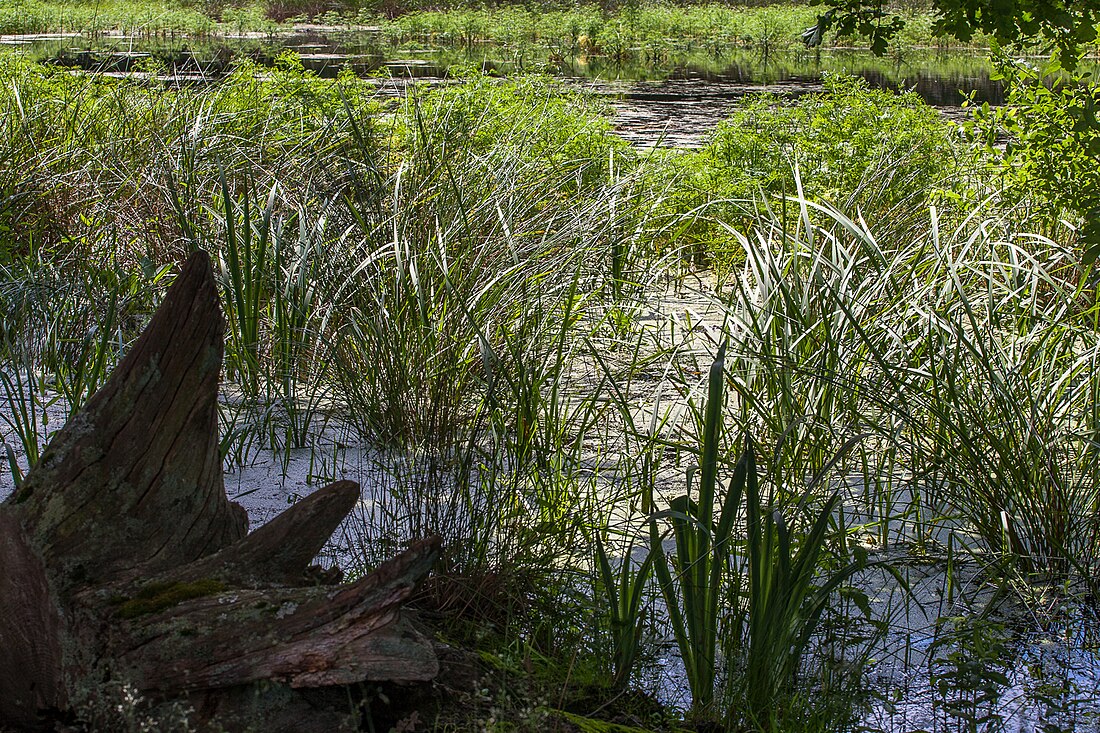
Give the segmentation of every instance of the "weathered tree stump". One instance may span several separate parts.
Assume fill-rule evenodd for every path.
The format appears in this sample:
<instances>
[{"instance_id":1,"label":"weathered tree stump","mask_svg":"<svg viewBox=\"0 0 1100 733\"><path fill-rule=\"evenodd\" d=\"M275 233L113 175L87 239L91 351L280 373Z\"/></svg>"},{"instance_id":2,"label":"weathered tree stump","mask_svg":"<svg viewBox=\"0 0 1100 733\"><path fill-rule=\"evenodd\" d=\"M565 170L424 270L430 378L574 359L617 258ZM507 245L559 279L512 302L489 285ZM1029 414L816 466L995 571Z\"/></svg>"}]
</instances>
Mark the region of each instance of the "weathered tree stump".
<instances>
[{"instance_id":1,"label":"weathered tree stump","mask_svg":"<svg viewBox=\"0 0 1100 733\"><path fill-rule=\"evenodd\" d=\"M358 485L344 480L322 488L249 535L246 511L226 497L218 448L217 393L223 354L223 322L208 256L199 252L188 261L149 325L106 384L55 437L16 493L0 506L0 727L32 728L70 705L76 691L105 668L154 698L198 697L215 710L220 691L231 701L248 682L272 681L293 689L338 686L367 681L424 681L436 676L439 667L431 643L409 625L399 610L438 556L439 538L421 540L356 583L344 584L309 567L321 547L359 499Z\"/></svg>"}]
</instances>

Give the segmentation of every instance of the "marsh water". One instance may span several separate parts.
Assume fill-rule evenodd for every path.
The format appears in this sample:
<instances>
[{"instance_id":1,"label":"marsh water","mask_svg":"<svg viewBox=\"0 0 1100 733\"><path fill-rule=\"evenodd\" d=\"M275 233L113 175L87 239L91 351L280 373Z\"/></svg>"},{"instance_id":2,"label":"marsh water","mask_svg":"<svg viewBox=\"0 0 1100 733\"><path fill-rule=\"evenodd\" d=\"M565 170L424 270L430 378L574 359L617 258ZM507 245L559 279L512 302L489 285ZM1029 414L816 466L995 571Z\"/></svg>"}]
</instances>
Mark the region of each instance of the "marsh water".
<instances>
[{"instance_id":1,"label":"marsh water","mask_svg":"<svg viewBox=\"0 0 1100 733\"><path fill-rule=\"evenodd\" d=\"M764 53L752 50L623 61L597 56L570 57L484 45L445 49L387 48L377 31L362 29L356 32L310 32L284 36L210 39L53 36L0 38L1 44L37 60L109 74L144 74L165 85L214 84L244 58L269 66L282 50L296 51L305 67L330 78L346 68L377 81L379 95L400 95L411 82L444 83L452 68L472 66L500 76L541 71L606 97L615 110L615 130L636 145L695 146L746 95L764 90L789 99L821 89L822 73L843 73L863 77L871 87L913 91L948 115L959 115L967 93L980 102L1000 103L1003 95L985 57L924 49L880 59L858 51ZM867 726L889 731L952 730L964 722L962 713L974 712L974 730L1095 729L1100 695L1100 640L1086 637L1082 629L1096 628L1086 609L1069 607L1054 614L1059 622L1044 629L1011 634L1010 648L987 660L961 656L967 634L1011 632L1015 616L1002 614L984 630L951 629L960 642L954 647L944 641L935 619L964 614L964 604L953 599L942 562L932 560L905 571L918 604L899 599L896 583L887 577L867 580L875 609L893 617L891 635L876 649L870 670L883 697L870 703L865 719ZM327 454L301 453L280 464L274 459L240 468L227 478L233 498L246 503L254 519L261 523L311 489L317 473L347 476L375 488L380 503L393 476L380 469L370 448L348 450L346 446ZM683 669L671 645L657 658L654 683L666 703L686 705ZM978 573L962 570L958 577L971 607L980 608L985 600ZM945 691L943 686L967 681L957 674L984 664L1004 677L973 678L971 688ZM333 555L346 557L356 538L347 538ZM0 478L0 498L9 489Z\"/></svg>"},{"instance_id":2,"label":"marsh water","mask_svg":"<svg viewBox=\"0 0 1100 733\"><path fill-rule=\"evenodd\" d=\"M282 51L295 51L305 67L323 77L333 77L347 67L360 76L376 79L380 95L401 95L411 82L443 82L454 68L478 68L489 74L503 76L534 72L544 73L608 98L615 112L615 129L628 141L643 146L694 147L747 94L766 91L788 99L821 89L822 74L833 73L863 77L872 88L912 91L949 116L959 116L968 94L978 102L1000 103L1004 99L1000 83L992 78L988 60L979 54L917 48L880 58L860 50L784 50L734 49L678 55L637 50L626 59L595 55L566 55L545 49L518 49L488 44L438 48L417 48L387 45L378 29L363 28L355 31L319 30L267 37L246 36L203 39L98 35L9 36L0 38L0 44L42 62L112 74L149 74L170 85L199 85L217 81L243 59L270 66Z\"/></svg>"},{"instance_id":3,"label":"marsh water","mask_svg":"<svg viewBox=\"0 0 1100 733\"><path fill-rule=\"evenodd\" d=\"M912 539L903 529L887 548L867 542L876 560L890 559L908 589L887 572L866 572L856 583L867 595L874 618L890 621L885 634L871 633L837 652L866 668L870 694L860 709L860 730L900 733L975 731L1100 731L1100 637L1092 605L1053 592L1048 599L1065 605L1045 613L1047 623L1037 626L1027 606L1000 596L980 556L955 560L909 552ZM351 426L334 418L308 448L279 451L260 448L240 462L227 456L225 482L228 497L246 508L253 528L268 522L286 508L332 480L351 479L362 485L363 498L323 550L319 560L356 573L372 564L365 550L395 516L408 515L417 500L408 487L434 477L412 456L397 456L360 441ZM667 628L658 624L647 644L647 659L638 676L639 685L663 704L686 711L691 702L682 660ZM681 312L708 329L716 317L709 288L700 281L698 288L681 283L671 289L652 292L648 300L653 309L642 318L655 321ZM68 408L59 394L43 395L46 405L38 429L42 436L65 422ZM0 403L0 440L12 443L15 459L26 469L26 459L17 441L4 428L13 405ZM659 484L668 497L682 486L683 471L679 465L662 468ZM14 489L11 473L0 471L0 502ZM655 618L665 617L663 599L655 592L652 600ZM857 500L862 483L856 479L844 489ZM646 551L637 545L631 561L641 563ZM614 471L596 471L606 481L614 481ZM851 538L864 545L866 538L856 533ZM630 523L626 517L614 518L619 525ZM898 496L899 508L910 498Z\"/></svg>"}]
</instances>

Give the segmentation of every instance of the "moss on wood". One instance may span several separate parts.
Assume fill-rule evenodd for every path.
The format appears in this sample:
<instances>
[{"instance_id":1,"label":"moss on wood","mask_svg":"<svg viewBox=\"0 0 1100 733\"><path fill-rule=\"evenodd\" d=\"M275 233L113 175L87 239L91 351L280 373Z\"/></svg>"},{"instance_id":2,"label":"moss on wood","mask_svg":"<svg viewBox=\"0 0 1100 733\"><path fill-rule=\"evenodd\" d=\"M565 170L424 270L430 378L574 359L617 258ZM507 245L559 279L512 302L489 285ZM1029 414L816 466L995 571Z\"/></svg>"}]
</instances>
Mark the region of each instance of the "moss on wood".
<instances>
[{"instance_id":1,"label":"moss on wood","mask_svg":"<svg viewBox=\"0 0 1100 733\"><path fill-rule=\"evenodd\" d=\"M191 582L176 582L152 583L145 586L132 599L120 601L117 613L121 618L130 619L159 612L188 600L204 597L227 590L228 586L220 581L209 579L203 579Z\"/></svg>"}]
</instances>

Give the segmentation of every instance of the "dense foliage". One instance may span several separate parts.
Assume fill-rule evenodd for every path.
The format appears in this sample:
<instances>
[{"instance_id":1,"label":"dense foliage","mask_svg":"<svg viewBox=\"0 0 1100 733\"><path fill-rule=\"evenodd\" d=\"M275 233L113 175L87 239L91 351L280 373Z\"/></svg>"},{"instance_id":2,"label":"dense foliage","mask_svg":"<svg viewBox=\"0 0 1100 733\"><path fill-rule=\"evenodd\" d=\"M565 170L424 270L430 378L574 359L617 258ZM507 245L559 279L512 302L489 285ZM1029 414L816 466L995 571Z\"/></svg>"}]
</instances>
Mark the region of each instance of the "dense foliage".
<instances>
[{"instance_id":1,"label":"dense foliage","mask_svg":"<svg viewBox=\"0 0 1100 733\"><path fill-rule=\"evenodd\" d=\"M761 94L744 100L699 150L635 150L614 134L605 103L539 75L502 81L472 70L387 100L367 78L320 79L287 54L270 69L243 62L223 82L201 88L168 89L144 77L105 78L0 55L0 377L11 479L17 482L55 424L40 419L48 405L84 401L124 352L187 250L201 246L215 258L228 332L221 450L228 466L242 470L260 458L307 465L309 483L355 471L385 478L350 529L345 561L361 572L411 536L437 531L446 538L445 556L419 601L447 641L478 648L481 678L426 727L541 731L563 722L583 730L606 730L609 718L636 728L788 731L865 729L866 671L875 644L902 621L861 584L879 550L945 568L941 628L967 632L937 639L931 669L944 730L963 727L998 688L1003 651L989 652L982 586L1055 579L1039 589L1069 600L1097 592L1099 348L1096 297L1084 288L1075 231L1059 223L1065 211L1090 221L1095 91L1079 82L1011 87L1013 104L974 127L1013 135L1005 152L967 143L953 125L916 100L837 77L795 102ZM644 698L661 636L673 638L696 698L676 720ZM626 26L596 14L572 41L628 39ZM410 16L403 34L460 33L435 15ZM1047 597L1030 610L1072 624L1071 602L1050 611ZM1053 726L1078 722L1069 703L1047 715ZM708 282L692 299L683 295L688 270ZM654 9L650 25L700 16Z\"/></svg>"},{"instance_id":2,"label":"dense foliage","mask_svg":"<svg viewBox=\"0 0 1100 733\"><path fill-rule=\"evenodd\" d=\"M0 33L119 32L141 36L209 36L218 34L271 33L288 30L294 23L307 22L337 28L376 29L389 44L460 46L489 42L518 51L537 46L561 55L578 53L620 59L639 56L654 60L672 53L701 52L717 55L739 48L754 48L769 54L801 48L800 34L819 17L816 8L800 3L733 5L708 3L684 5L655 1L598 4L544 3L529 5L452 3L398 3L253 0L249 2L196 2L147 0L104 0L94 3L83 0L15 0L0 6ZM905 23L898 40L908 45L941 47L959 45L958 41L935 29L933 16L918 10L899 10L899 20ZM822 38L823 46L884 43L871 27L837 38L834 33ZM964 45L988 46L989 37L979 32Z\"/></svg>"},{"instance_id":3,"label":"dense foliage","mask_svg":"<svg viewBox=\"0 0 1100 733\"><path fill-rule=\"evenodd\" d=\"M1057 50L1064 63L1074 63L1083 46L1091 43L1097 38L1097 24L1100 19L1100 5L1094 0L1009 0L1005 2L990 2L986 0L932 0L936 32L951 35L966 42L979 32L988 34L1002 44L1041 39ZM885 49L888 41L904 27L905 21L900 15L892 13L881 2L864 0L821 0L833 9L822 18L822 26L836 25L843 34L857 32L871 37L873 48L880 52Z\"/></svg>"},{"instance_id":4,"label":"dense foliage","mask_svg":"<svg viewBox=\"0 0 1100 733\"><path fill-rule=\"evenodd\" d=\"M934 192L957 172L963 151L955 145L947 124L915 95L870 90L862 80L832 76L826 78L824 92L804 95L792 103L766 93L751 96L714 131L704 148L675 157L671 164L677 172L675 185L666 193L674 218L694 211L698 217L682 234L713 255L740 260L741 247L727 227L732 223L749 224L760 206L781 205L784 196L805 196L816 201L828 201L871 218L902 223L904 210L924 209Z\"/></svg>"},{"instance_id":5,"label":"dense foliage","mask_svg":"<svg viewBox=\"0 0 1100 733\"><path fill-rule=\"evenodd\" d=\"M998 61L999 76L1003 79L1007 91L1005 107L991 108L987 103L975 109L968 129L992 151L1001 180L1008 191L1034 204L1029 214L1040 227L1063 214L1070 217L1080 229L1079 239L1084 257L1091 262L1100 250L1100 145L1100 85L1090 72L1077 73L1061 69L1057 64L1046 64L1041 68L1027 62L1001 57Z\"/></svg>"}]
</instances>

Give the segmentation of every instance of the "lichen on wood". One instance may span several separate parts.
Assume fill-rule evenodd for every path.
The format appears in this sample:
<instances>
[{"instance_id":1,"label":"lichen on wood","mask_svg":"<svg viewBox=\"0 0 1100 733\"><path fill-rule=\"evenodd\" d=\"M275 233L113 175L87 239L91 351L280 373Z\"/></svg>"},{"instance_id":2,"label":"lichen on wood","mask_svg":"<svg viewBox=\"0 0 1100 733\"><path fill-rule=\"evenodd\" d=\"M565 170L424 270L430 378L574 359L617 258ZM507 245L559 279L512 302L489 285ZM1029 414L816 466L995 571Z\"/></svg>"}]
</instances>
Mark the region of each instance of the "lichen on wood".
<instances>
[{"instance_id":1,"label":"lichen on wood","mask_svg":"<svg viewBox=\"0 0 1100 733\"><path fill-rule=\"evenodd\" d=\"M409 623L401 607L438 558L438 537L424 538L355 583L336 585L341 575L310 567L318 551L359 500L359 487L345 480L320 489L250 535L245 511L226 497L218 448L217 395L223 352L223 323L209 257L199 251L188 260L149 325L106 383L52 440L16 495L0 505L0 727L48 727L50 716L66 710L76 691L94 684L105 660L115 673L139 691L162 699L183 698L235 721L234 707L247 699L241 688L259 682L293 689L341 686L362 681L428 681L439 671L433 645ZM297 713L281 723L268 715L267 724L305 730Z\"/></svg>"}]
</instances>

